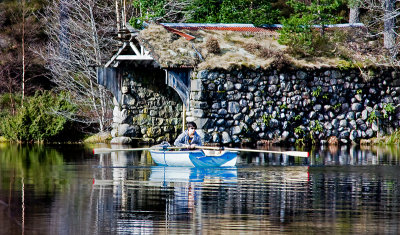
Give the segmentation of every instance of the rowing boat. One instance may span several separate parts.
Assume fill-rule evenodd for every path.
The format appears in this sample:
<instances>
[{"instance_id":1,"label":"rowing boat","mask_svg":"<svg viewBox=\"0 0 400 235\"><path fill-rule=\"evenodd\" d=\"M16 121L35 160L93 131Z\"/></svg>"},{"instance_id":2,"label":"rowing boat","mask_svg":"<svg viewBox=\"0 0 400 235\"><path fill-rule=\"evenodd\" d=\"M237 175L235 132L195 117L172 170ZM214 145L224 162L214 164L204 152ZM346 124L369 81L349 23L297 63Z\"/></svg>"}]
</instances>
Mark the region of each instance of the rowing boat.
<instances>
[{"instance_id":1,"label":"rowing boat","mask_svg":"<svg viewBox=\"0 0 400 235\"><path fill-rule=\"evenodd\" d=\"M236 165L238 152L254 152L261 153L280 154L297 157L309 157L309 152L293 151L277 151L271 150L249 149L217 147L203 146L196 146L194 151L173 151L186 147L177 147L161 145L151 147L145 148L126 148L128 149L121 148L117 149L103 148L92 149L94 154L105 154L120 151L139 151L148 150L151 154L153 161L160 166L170 166L193 167L231 167Z\"/></svg>"},{"instance_id":2,"label":"rowing boat","mask_svg":"<svg viewBox=\"0 0 400 235\"><path fill-rule=\"evenodd\" d=\"M182 151L156 150L150 150L151 157L156 164L162 166L171 166L194 167L231 167L236 165L238 151L214 151L204 150Z\"/></svg>"}]
</instances>

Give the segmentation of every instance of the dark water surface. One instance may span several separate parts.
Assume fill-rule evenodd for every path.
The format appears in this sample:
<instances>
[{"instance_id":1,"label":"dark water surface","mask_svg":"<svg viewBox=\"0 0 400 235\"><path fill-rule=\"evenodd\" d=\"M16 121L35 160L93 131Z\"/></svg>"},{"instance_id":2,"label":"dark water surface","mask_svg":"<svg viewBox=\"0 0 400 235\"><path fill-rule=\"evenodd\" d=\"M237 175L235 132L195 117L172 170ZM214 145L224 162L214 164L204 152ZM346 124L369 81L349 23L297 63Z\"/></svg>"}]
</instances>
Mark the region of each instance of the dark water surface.
<instances>
[{"instance_id":1,"label":"dark water surface","mask_svg":"<svg viewBox=\"0 0 400 235\"><path fill-rule=\"evenodd\" d=\"M311 151L311 159L305 159L266 154L241 154L236 168L212 168L204 169L154 166L148 152L123 152L93 156L90 148L76 145L42 146L28 146L0 144L0 234L190 234L388 234L400 234L400 148L389 148L327 147Z\"/></svg>"}]
</instances>

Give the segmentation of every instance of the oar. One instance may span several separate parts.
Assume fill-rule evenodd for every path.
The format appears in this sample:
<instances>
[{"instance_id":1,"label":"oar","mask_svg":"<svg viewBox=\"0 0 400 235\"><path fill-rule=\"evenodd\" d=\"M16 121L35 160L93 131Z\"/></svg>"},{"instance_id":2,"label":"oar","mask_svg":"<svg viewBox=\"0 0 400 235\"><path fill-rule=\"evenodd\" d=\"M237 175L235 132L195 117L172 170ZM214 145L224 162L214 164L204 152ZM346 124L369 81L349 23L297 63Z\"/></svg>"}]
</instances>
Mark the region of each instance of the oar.
<instances>
[{"instance_id":1,"label":"oar","mask_svg":"<svg viewBox=\"0 0 400 235\"><path fill-rule=\"evenodd\" d=\"M170 150L171 149L178 149L187 148L185 147L174 147L152 146L154 147L140 148L130 148L120 149L102 148L97 148L93 149L93 154L103 154L120 151L138 151L149 150L166 149Z\"/></svg>"},{"instance_id":2,"label":"oar","mask_svg":"<svg viewBox=\"0 0 400 235\"><path fill-rule=\"evenodd\" d=\"M282 154L290 156L305 157L309 157L309 153L308 152L296 151L273 151L267 150L249 149L235 148L231 148L221 147L223 148L217 147L200 146L196 146L196 148L200 149L213 150L225 150L229 151L248 152L269 153L280 154Z\"/></svg>"}]
</instances>

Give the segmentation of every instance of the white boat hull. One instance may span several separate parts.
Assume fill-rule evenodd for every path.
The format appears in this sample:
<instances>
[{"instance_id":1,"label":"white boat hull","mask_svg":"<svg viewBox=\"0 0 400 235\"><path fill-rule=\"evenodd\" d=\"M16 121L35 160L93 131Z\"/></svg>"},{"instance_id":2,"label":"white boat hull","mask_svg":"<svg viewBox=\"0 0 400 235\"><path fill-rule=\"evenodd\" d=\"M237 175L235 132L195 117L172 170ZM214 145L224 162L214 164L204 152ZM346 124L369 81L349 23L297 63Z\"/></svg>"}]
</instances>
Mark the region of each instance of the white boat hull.
<instances>
[{"instance_id":1,"label":"white boat hull","mask_svg":"<svg viewBox=\"0 0 400 235\"><path fill-rule=\"evenodd\" d=\"M153 160L157 165L164 166L171 166L194 167L231 167L236 165L237 157L238 152L229 151L211 155L205 153L201 150L187 151L174 151L154 150L150 150L151 155Z\"/></svg>"}]
</instances>

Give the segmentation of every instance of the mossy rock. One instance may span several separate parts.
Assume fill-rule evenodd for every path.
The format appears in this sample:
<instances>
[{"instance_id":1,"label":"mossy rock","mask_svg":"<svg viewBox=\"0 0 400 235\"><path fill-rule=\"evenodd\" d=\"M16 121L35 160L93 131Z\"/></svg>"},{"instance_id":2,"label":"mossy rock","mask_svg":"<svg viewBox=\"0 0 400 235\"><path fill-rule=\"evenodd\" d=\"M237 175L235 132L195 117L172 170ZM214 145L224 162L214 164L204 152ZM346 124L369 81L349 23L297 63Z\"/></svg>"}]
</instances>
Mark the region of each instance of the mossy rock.
<instances>
[{"instance_id":1,"label":"mossy rock","mask_svg":"<svg viewBox=\"0 0 400 235\"><path fill-rule=\"evenodd\" d=\"M109 143L111 141L112 137L110 133L109 133L103 132L105 133L99 133L88 137L82 142L87 143Z\"/></svg>"}]
</instances>

